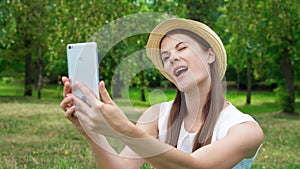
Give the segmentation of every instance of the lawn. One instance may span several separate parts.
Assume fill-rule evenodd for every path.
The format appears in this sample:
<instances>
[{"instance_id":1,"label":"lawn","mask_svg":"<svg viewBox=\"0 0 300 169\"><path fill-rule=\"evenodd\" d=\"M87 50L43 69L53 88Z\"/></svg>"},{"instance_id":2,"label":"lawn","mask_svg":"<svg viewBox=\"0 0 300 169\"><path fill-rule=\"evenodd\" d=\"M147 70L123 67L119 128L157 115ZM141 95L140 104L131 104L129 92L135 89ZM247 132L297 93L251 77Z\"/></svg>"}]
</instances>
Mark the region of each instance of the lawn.
<instances>
[{"instance_id":1,"label":"lawn","mask_svg":"<svg viewBox=\"0 0 300 169\"><path fill-rule=\"evenodd\" d=\"M0 88L0 147L1 151L0 160L0 168L97 168L89 150L89 148L83 137L78 133L71 123L64 118L63 112L59 106L61 94L61 88L55 87L45 87L44 98L40 100L28 97L21 97L22 93L22 89L18 85L2 86ZM287 115L279 113L279 108L274 101L274 94L271 92L254 92L252 106L244 106L245 92L226 91L227 98L240 109L247 113L251 114L261 125L265 134L265 139L262 148L255 161L253 168L291 168L293 169L300 168L300 129L300 116ZM120 99L116 100L131 120L135 121L143 110L149 105L164 100L170 100L174 95L174 91L170 90L156 89L148 92L147 102L142 102L137 99L139 95L137 90L131 89L129 99ZM118 152L124 146L116 140L110 139L111 144ZM297 105L297 111L300 112L300 105L298 96ZM143 168L150 168L146 163Z\"/></svg>"}]
</instances>

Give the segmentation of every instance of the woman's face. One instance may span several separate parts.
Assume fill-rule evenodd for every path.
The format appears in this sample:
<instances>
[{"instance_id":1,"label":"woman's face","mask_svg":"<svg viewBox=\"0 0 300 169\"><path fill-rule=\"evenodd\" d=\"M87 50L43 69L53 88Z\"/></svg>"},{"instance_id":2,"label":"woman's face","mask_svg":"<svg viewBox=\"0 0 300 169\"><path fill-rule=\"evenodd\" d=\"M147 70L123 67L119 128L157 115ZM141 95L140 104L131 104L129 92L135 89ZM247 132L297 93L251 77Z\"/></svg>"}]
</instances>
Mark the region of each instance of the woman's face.
<instances>
[{"instance_id":1,"label":"woman's face","mask_svg":"<svg viewBox=\"0 0 300 169\"><path fill-rule=\"evenodd\" d=\"M162 40L161 45L161 57L164 67L164 71L170 75L174 80L175 85L183 92L188 91L192 87L206 84L210 85L210 77L209 64L215 60L215 55L211 48L207 50L208 51L203 50L199 43L198 43L192 38L187 35L177 33L179 34L174 34L167 36Z\"/></svg>"}]
</instances>

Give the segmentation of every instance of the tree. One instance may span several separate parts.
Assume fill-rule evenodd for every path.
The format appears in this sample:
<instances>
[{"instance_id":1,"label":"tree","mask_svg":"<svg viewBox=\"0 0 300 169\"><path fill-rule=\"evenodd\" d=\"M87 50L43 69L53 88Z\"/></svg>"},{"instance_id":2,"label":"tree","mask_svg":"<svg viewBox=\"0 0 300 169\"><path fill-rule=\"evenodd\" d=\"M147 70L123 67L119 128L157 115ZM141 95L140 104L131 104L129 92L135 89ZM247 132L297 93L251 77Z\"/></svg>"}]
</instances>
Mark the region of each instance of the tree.
<instances>
[{"instance_id":1,"label":"tree","mask_svg":"<svg viewBox=\"0 0 300 169\"><path fill-rule=\"evenodd\" d=\"M224 17L221 25L227 28L230 35L230 44L228 45L230 57L234 57L232 62L239 63L245 59L246 64L252 63L252 71L254 75L259 76L267 81L274 81L277 85L286 90L276 90L282 92L284 97L281 98L283 104L281 108L285 112L294 112L295 98L295 94L294 73L300 68L296 65L299 45L299 14L298 9L299 5L299 1L294 0L288 1L277 0L257 1L250 2L241 0L242 1L227 1L224 11ZM239 58L235 56L243 56ZM234 25L232 26L226 26L227 25Z\"/></svg>"},{"instance_id":2,"label":"tree","mask_svg":"<svg viewBox=\"0 0 300 169\"><path fill-rule=\"evenodd\" d=\"M24 67L25 74L24 79L24 96L32 96L32 85L33 81L36 81L36 86L38 89L38 97L41 98L42 78L42 70L43 66L42 62L44 53L43 51L45 39L46 34L42 31L47 21L42 15L45 6L43 1L28 1L24 2L18 1L4 1L6 4L5 8L11 21L3 28L11 28L6 30L15 30L11 31L5 36L7 41L0 43L6 47L3 57L4 59L6 55L10 55L14 60L18 60L18 63L22 63L20 67L23 67L23 63L25 62ZM36 68L38 69L33 69L33 62L36 62ZM34 80L34 73L36 73L37 80ZM12 66L13 69L17 70L16 66Z\"/></svg>"},{"instance_id":3,"label":"tree","mask_svg":"<svg viewBox=\"0 0 300 169\"><path fill-rule=\"evenodd\" d=\"M184 2L186 5L188 10L186 11L187 15L188 18L191 19L199 21L204 23L210 27L215 27L215 25L221 14L218 9L219 8L223 6L224 4L223 0L213 0L215 1L207 0L201 0L197 1L185 0ZM214 29L214 30L218 31L219 30Z\"/></svg>"},{"instance_id":4,"label":"tree","mask_svg":"<svg viewBox=\"0 0 300 169\"><path fill-rule=\"evenodd\" d=\"M267 49L273 57L274 61L278 63L278 68L283 73L280 73L282 78L277 80L279 86L283 86L285 90L283 96L287 96L281 98L281 105L283 112L291 113L295 113L295 78L294 74L299 71L299 67L297 63L298 58L299 54L300 40L300 31L299 27L300 19L299 12L300 2L296 0L287 1L279 0L273 1L269 0L263 2L267 13L264 13L266 18L265 20L266 26L264 30L263 30L266 34L266 42L269 44ZM282 84L282 79L284 79Z\"/></svg>"},{"instance_id":5,"label":"tree","mask_svg":"<svg viewBox=\"0 0 300 169\"><path fill-rule=\"evenodd\" d=\"M237 77L238 90L241 80L246 82L247 90L246 104L251 104L251 94L253 82L253 75L257 69L258 62L261 58L260 52L259 52L261 44L255 37L256 32L259 26L257 19L254 20L254 18L259 16L256 10L261 6L257 1L253 2L245 1L229 1L224 8L223 13L225 14L219 22L220 25L225 28L227 36L229 36L228 41L226 46L228 55L229 65L235 69ZM245 68L246 72L246 79L241 79L241 73Z\"/></svg>"},{"instance_id":6,"label":"tree","mask_svg":"<svg viewBox=\"0 0 300 169\"><path fill-rule=\"evenodd\" d=\"M20 77L22 72L25 70L23 68L22 70L23 64L20 58L16 57L17 54L18 56L18 52L16 51L9 50L16 42L15 40L17 23L16 18L15 19L11 12L13 10L9 1L1 1L0 6L0 27L1 31L0 32L1 36L0 41L0 68L1 66L0 73L0 78L5 76L6 77L10 76L12 75L16 77Z\"/></svg>"},{"instance_id":7,"label":"tree","mask_svg":"<svg viewBox=\"0 0 300 169\"><path fill-rule=\"evenodd\" d=\"M32 60L32 47L33 39L30 38L34 36L33 33L36 31L32 31L35 24L32 21L33 17L30 16L32 15L31 11L35 11L31 8L30 4L33 3L28 1L23 3L19 1L15 1L17 2L12 2L10 5L12 6L11 10L12 14L16 19L17 23L16 30L16 40L15 38L16 43L15 44L12 48L16 48L14 50L24 51L22 52L25 62L25 66L24 87L24 96L32 96L32 68L31 64Z\"/></svg>"}]
</instances>

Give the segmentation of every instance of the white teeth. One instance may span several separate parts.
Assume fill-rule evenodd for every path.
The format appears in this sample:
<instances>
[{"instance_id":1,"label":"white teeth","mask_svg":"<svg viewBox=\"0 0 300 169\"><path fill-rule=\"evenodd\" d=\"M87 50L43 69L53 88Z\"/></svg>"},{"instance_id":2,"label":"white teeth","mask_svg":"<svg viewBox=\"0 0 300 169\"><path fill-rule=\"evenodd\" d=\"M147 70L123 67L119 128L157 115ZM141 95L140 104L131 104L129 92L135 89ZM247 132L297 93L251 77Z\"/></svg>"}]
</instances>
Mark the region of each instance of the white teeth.
<instances>
[{"instance_id":1,"label":"white teeth","mask_svg":"<svg viewBox=\"0 0 300 169\"><path fill-rule=\"evenodd\" d=\"M184 70L185 68L182 67L180 68L176 71L176 74L180 71Z\"/></svg>"},{"instance_id":2,"label":"white teeth","mask_svg":"<svg viewBox=\"0 0 300 169\"><path fill-rule=\"evenodd\" d=\"M179 75L187 70L187 67L182 67L178 68L175 72L175 76L177 76L178 78Z\"/></svg>"}]
</instances>

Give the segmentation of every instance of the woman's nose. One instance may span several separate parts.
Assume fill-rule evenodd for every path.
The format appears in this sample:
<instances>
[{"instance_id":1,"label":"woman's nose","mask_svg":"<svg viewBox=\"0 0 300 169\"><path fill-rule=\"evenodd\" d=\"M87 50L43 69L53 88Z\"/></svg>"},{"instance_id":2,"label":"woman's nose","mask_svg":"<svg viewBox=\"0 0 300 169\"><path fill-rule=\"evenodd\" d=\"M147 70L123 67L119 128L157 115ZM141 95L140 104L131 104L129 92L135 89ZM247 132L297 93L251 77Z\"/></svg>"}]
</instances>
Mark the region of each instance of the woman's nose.
<instances>
[{"instance_id":1,"label":"woman's nose","mask_svg":"<svg viewBox=\"0 0 300 169\"><path fill-rule=\"evenodd\" d=\"M176 53L172 52L170 56L170 61L173 65L173 63L180 60L180 58Z\"/></svg>"}]
</instances>

